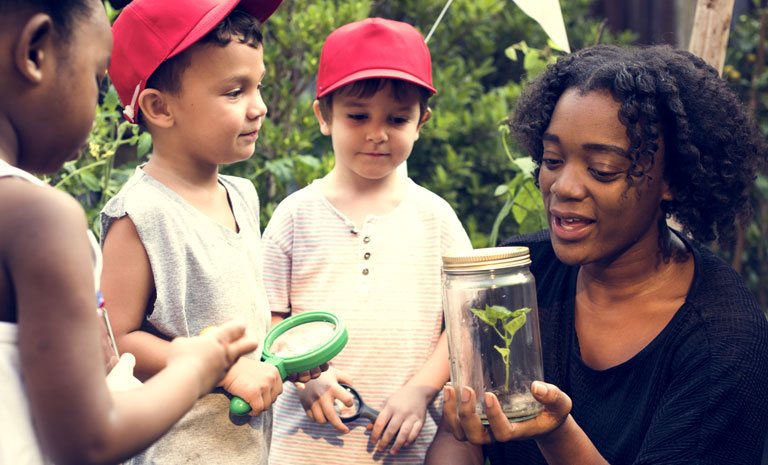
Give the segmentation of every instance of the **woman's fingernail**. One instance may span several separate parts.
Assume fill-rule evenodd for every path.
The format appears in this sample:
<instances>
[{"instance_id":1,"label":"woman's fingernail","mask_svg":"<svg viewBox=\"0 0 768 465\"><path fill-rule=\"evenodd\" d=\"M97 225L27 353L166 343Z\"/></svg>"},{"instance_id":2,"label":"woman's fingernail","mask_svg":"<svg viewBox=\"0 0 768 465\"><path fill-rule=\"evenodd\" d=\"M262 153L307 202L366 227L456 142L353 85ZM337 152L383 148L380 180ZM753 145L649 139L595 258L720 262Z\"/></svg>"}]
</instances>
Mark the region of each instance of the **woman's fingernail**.
<instances>
[{"instance_id":1,"label":"woman's fingernail","mask_svg":"<svg viewBox=\"0 0 768 465\"><path fill-rule=\"evenodd\" d=\"M444 401L445 402L450 401L451 399L451 394L449 390L445 388L443 389Z\"/></svg>"},{"instance_id":2,"label":"woman's fingernail","mask_svg":"<svg viewBox=\"0 0 768 465\"><path fill-rule=\"evenodd\" d=\"M534 383L533 381L532 389L534 393L540 396L545 396L548 390L545 384L537 381L535 381Z\"/></svg>"},{"instance_id":3,"label":"woman's fingernail","mask_svg":"<svg viewBox=\"0 0 768 465\"><path fill-rule=\"evenodd\" d=\"M462 390L461 399L462 403L465 403L469 401L470 394L467 388L463 388Z\"/></svg>"}]
</instances>

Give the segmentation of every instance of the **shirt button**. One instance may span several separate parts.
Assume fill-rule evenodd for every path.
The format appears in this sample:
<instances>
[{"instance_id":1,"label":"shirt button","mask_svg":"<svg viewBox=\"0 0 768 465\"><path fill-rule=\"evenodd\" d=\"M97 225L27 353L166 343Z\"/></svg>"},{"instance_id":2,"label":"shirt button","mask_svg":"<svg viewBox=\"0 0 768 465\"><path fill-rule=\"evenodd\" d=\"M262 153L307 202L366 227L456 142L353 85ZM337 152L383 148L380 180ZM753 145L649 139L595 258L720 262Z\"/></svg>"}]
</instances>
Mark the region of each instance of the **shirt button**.
<instances>
[{"instance_id":1,"label":"shirt button","mask_svg":"<svg viewBox=\"0 0 768 465\"><path fill-rule=\"evenodd\" d=\"M368 260L370 258L371 254L368 252L367 251L364 255L364 259Z\"/></svg>"},{"instance_id":2,"label":"shirt button","mask_svg":"<svg viewBox=\"0 0 768 465\"><path fill-rule=\"evenodd\" d=\"M362 270L362 274L364 275L368 275L369 274L369 270L366 268Z\"/></svg>"},{"instance_id":3,"label":"shirt button","mask_svg":"<svg viewBox=\"0 0 768 465\"><path fill-rule=\"evenodd\" d=\"M363 239L364 244L365 243L369 243L370 242L370 238L369 236L365 236Z\"/></svg>"}]
</instances>

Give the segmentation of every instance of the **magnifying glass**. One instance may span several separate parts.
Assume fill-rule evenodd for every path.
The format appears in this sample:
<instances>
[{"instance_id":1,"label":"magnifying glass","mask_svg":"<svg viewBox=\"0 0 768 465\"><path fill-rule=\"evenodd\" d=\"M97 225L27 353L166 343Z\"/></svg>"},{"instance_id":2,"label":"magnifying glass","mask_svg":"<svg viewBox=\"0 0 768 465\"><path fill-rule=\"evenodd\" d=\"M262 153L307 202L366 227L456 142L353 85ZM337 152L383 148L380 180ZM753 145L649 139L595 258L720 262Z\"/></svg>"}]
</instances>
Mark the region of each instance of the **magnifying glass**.
<instances>
[{"instance_id":1,"label":"magnifying glass","mask_svg":"<svg viewBox=\"0 0 768 465\"><path fill-rule=\"evenodd\" d=\"M371 423L375 422L380 412L377 410L370 407L364 403L360 394L352 387L343 383L339 384L354 396L352 407L347 406L338 399L335 402L334 407L337 414L343 423L349 423L361 418L368 419Z\"/></svg>"},{"instance_id":2,"label":"magnifying glass","mask_svg":"<svg viewBox=\"0 0 768 465\"><path fill-rule=\"evenodd\" d=\"M284 381L290 375L310 370L328 362L342 351L348 340L347 329L337 316L328 312L314 311L292 315L276 325L267 333L262 354L262 361L275 365ZM246 415L251 409L250 405L240 397L234 395L230 402L230 412L236 415Z\"/></svg>"}]
</instances>

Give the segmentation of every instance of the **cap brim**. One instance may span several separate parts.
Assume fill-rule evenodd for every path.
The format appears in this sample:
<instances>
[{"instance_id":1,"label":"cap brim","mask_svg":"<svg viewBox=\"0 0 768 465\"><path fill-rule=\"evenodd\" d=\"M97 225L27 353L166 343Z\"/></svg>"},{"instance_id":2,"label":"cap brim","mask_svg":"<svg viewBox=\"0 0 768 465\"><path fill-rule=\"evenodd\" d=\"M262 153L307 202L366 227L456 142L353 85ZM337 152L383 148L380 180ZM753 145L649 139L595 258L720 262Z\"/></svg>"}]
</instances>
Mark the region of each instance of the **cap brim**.
<instances>
[{"instance_id":1,"label":"cap brim","mask_svg":"<svg viewBox=\"0 0 768 465\"><path fill-rule=\"evenodd\" d=\"M334 83L316 94L316 98L320 98L336 90L341 87L356 81L374 78L386 78L402 80L422 87L428 90L433 94L437 93L436 89L431 85L409 73L398 70L388 69L367 69L350 75Z\"/></svg>"}]
</instances>

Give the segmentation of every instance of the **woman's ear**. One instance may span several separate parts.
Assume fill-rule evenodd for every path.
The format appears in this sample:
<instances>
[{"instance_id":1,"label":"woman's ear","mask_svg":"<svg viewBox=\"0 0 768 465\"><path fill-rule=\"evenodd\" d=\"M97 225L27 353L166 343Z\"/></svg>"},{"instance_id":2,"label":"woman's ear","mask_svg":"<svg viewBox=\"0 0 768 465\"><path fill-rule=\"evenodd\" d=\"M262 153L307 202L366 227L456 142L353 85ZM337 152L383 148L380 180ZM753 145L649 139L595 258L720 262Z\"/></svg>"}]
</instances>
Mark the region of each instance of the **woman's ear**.
<instances>
[{"instance_id":1,"label":"woman's ear","mask_svg":"<svg viewBox=\"0 0 768 465\"><path fill-rule=\"evenodd\" d=\"M318 100L313 101L313 110L319 125L321 133L326 136L331 136L331 128L329 123L324 118L320 109L320 105Z\"/></svg>"},{"instance_id":2,"label":"woman's ear","mask_svg":"<svg viewBox=\"0 0 768 465\"><path fill-rule=\"evenodd\" d=\"M57 41L53 36L54 29L51 17L46 14L39 13L32 16L22 28L17 41L14 45L13 54L13 60L14 66L22 77L30 83L37 84L45 78L46 69L55 70L54 51Z\"/></svg>"},{"instance_id":3,"label":"woman's ear","mask_svg":"<svg viewBox=\"0 0 768 465\"><path fill-rule=\"evenodd\" d=\"M163 128L170 128L174 123L173 114L170 107L167 94L156 89L150 88L145 88L140 94L138 98L138 104L142 115L143 121L156 127Z\"/></svg>"},{"instance_id":4,"label":"woman's ear","mask_svg":"<svg viewBox=\"0 0 768 465\"><path fill-rule=\"evenodd\" d=\"M672 191L669 186L669 184L666 179L663 182L661 199L664 201L673 201L675 197Z\"/></svg>"}]
</instances>

